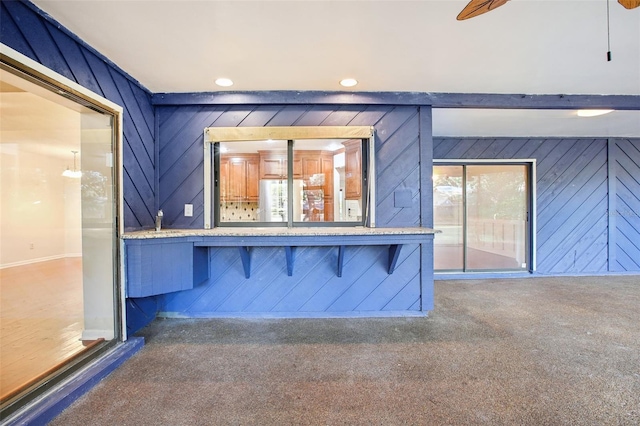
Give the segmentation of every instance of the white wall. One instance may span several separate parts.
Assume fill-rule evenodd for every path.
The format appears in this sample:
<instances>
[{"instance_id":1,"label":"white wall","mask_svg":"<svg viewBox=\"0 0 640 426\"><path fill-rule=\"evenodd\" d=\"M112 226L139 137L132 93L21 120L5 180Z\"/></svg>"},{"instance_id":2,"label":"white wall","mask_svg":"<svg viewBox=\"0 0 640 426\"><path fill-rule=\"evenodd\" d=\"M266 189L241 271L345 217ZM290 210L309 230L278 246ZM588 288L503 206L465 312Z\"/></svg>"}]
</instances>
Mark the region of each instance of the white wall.
<instances>
[{"instance_id":1,"label":"white wall","mask_svg":"<svg viewBox=\"0 0 640 426\"><path fill-rule=\"evenodd\" d=\"M80 114L28 93L19 92L15 93L2 93L0 131L0 268L73 255L78 255L82 252L81 245L80 181L61 176L67 166L73 167L72 148L80 145ZM42 116L53 111L55 119L47 119ZM28 121L24 120L25 115L32 118Z\"/></svg>"}]
</instances>

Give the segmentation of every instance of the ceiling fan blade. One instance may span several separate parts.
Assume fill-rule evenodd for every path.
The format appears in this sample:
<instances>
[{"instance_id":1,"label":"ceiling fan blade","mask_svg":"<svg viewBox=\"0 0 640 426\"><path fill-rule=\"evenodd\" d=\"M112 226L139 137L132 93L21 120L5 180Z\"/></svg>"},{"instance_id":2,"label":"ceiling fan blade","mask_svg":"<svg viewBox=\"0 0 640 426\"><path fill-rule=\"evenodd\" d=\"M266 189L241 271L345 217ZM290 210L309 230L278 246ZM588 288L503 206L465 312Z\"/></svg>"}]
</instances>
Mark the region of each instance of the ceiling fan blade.
<instances>
[{"instance_id":1,"label":"ceiling fan blade","mask_svg":"<svg viewBox=\"0 0 640 426\"><path fill-rule=\"evenodd\" d=\"M463 10L457 15L457 20L463 20L471 18L485 13L505 4L509 0L471 0ZM618 0L627 2L632 1L639 1L637 0Z\"/></svg>"},{"instance_id":2,"label":"ceiling fan blade","mask_svg":"<svg viewBox=\"0 0 640 426\"><path fill-rule=\"evenodd\" d=\"M627 9L632 9L640 7L640 0L618 0L619 5L620 4Z\"/></svg>"}]
</instances>

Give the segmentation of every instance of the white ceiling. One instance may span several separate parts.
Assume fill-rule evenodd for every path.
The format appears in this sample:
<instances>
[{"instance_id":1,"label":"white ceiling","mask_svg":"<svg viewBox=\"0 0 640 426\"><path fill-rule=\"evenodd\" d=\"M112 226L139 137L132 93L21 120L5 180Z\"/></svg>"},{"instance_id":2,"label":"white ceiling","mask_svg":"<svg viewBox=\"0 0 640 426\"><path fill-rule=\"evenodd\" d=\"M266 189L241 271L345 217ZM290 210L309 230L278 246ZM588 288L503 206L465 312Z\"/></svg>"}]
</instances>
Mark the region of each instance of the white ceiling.
<instances>
[{"instance_id":1,"label":"white ceiling","mask_svg":"<svg viewBox=\"0 0 640 426\"><path fill-rule=\"evenodd\" d=\"M455 21L466 0L309 1L121 0L31 0L39 7L154 92L193 92L275 90L344 90L337 81L348 76L360 81L353 91L387 91L483 93L640 95L640 8L629 10L610 0L610 41L613 60L607 63L607 9L605 0L514 0L487 14L465 21ZM589 121L585 132L591 136L640 136L640 112L612 113L599 121L576 120L565 111L547 112L539 119L562 118L573 121L577 132ZM466 132L457 120L464 118L473 131L473 111L447 110L435 115L434 129L443 136ZM501 121L513 127L514 119L523 133L545 132L546 126L531 128L525 125L541 111L516 111ZM218 88L213 81L218 77L229 77L236 83L229 89ZM511 128L485 129L498 135ZM489 117L499 125L498 110ZM487 116L481 116L476 123L489 123ZM561 126L554 126L548 135L554 136Z\"/></svg>"}]
</instances>

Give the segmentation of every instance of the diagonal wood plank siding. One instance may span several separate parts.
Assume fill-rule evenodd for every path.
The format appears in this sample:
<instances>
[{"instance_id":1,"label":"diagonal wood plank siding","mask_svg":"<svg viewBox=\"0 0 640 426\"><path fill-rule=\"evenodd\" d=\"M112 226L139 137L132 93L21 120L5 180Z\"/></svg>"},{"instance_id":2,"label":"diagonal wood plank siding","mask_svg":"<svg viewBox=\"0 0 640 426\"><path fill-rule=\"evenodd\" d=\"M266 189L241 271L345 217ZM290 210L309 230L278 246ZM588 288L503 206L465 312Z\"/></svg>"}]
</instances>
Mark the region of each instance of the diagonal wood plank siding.
<instances>
[{"instance_id":1,"label":"diagonal wood plank siding","mask_svg":"<svg viewBox=\"0 0 640 426\"><path fill-rule=\"evenodd\" d=\"M538 272L554 274L571 273L598 273L612 270L640 271L640 223L638 219L640 186L639 180L640 140L619 140L616 146L615 157L617 176L610 177L618 181L616 194L609 194L608 186L609 182L607 139L601 139L481 138L434 138L434 159L519 159L532 158L537 160L537 242ZM617 250L617 264L615 268L609 265L609 215L608 206L609 196L617 197Z\"/></svg>"},{"instance_id":2,"label":"diagonal wood plank siding","mask_svg":"<svg viewBox=\"0 0 640 426\"><path fill-rule=\"evenodd\" d=\"M127 230L153 227L155 212L155 147L155 124L154 111L151 101L151 93L96 51L88 46L48 16L29 3L18 1L1 1L0 6L0 42L94 92L123 107L123 124L124 138L123 143L124 179L123 185L124 197L124 223Z\"/></svg>"},{"instance_id":3,"label":"diagonal wood plank siding","mask_svg":"<svg viewBox=\"0 0 640 426\"><path fill-rule=\"evenodd\" d=\"M640 139L619 139L614 142L613 151L613 168L616 181L614 186L616 190L614 204L616 210L611 213L615 228L614 232L615 246L610 261L612 271L640 271Z\"/></svg>"},{"instance_id":4,"label":"diagonal wood plank siding","mask_svg":"<svg viewBox=\"0 0 640 426\"><path fill-rule=\"evenodd\" d=\"M157 106L159 129L160 204L169 227L184 228L201 228L203 223L203 128L217 126L310 126L373 125L376 129L377 192L378 226L414 226L420 224L419 109L415 107L365 106L246 106ZM252 249L252 277L246 280L237 249L231 248L210 249L210 263L213 278L192 290L165 295L161 311L191 316L230 312L239 313L327 313L361 311L403 311L420 309L420 250L418 246L404 246L394 274L388 275L386 269L387 247L349 247L346 252L342 277L336 277L337 248L327 247L297 248L293 277L287 277L284 249L265 247ZM396 189L410 189L415 198L411 208L396 208L393 204L393 194ZM184 203L194 204L194 218L185 218L182 214Z\"/></svg>"},{"instance_id":5,"label":"diagonal wood plank siding","mask_svg":"<svg viewBox=\"0 0 640 426\"><path fill-rule=\"evenodd\" d=\"M174 106L157 108L159 124L159 158L160 206L164 212L166 226L176 228L201 228L203 224L203 131L205 127L260 126L280 126L303 125L307 126L372 125L376 127L376 141L378 226L415 226L420 224L419 199L419 120L418 109L413 107L371 107L349 106L334 107L322 106ZM415 201L413 208L393 208L393 196L395 189L411 188ZM183 217L183 207L186 202L194 205L194 217Z\"/></svg>"}]
</instances>

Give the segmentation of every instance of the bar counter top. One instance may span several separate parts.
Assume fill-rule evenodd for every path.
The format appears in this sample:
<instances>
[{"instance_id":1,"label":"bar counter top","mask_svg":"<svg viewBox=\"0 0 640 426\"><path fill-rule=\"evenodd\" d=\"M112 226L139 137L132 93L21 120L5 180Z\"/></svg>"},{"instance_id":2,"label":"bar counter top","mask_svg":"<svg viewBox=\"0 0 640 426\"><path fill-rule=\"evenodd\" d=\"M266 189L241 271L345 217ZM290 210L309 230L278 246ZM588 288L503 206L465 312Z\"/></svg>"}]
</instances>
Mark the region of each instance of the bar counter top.
<instances>
[{"instance_id":1,"label":"bar counter top","mask_svg":"<svg viewBox=\"0 0 640 426\"><path fill-rule=\"evenodd\" d=\"M130 240L139 239L173 238L184 237L282 237L341 237L384 236L409 236L432 235L442 231L420 227L388 228L353 227L295 227L291 228L277 227L218 227L211 229L177 229L149 230L125 232L121 238Z\"/></svg>"}]
</instances>

